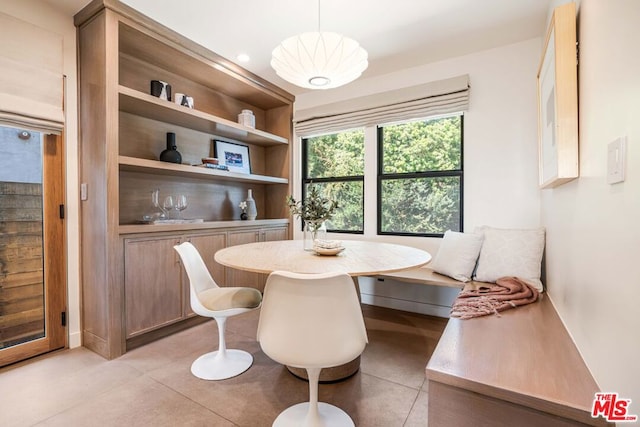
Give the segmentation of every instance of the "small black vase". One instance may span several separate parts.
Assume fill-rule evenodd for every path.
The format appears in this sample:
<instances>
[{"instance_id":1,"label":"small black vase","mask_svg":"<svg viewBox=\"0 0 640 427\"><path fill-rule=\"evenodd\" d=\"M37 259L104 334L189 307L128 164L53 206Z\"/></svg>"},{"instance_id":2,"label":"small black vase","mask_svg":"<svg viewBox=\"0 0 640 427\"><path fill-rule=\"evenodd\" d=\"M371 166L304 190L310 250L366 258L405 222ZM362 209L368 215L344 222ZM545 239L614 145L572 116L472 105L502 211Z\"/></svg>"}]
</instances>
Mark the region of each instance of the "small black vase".
<instances>
[{"instance_id":1,"label":"small black vase","mask_svg":"<svg viewBox=\"0 0 640 427\"><path fill-rule=\"evenodd\" d=\"M175 133L171 132L167 133L166 143L167 147L160 155L160 160L166 162L176 163L180 164L182 161L181 154L176 150Z\"/></svg>"}]
</instances>

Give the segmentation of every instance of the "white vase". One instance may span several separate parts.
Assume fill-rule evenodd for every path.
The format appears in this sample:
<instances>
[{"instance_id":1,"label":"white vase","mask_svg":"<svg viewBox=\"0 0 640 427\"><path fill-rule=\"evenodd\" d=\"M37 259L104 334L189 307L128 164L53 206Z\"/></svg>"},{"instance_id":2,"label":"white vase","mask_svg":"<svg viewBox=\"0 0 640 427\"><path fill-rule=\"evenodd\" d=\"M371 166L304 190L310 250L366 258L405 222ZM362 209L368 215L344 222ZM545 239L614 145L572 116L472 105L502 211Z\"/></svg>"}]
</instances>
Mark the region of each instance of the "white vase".
<instances>
[{"instance_id":1,"label":"white vase","mask_svg":"<svg viewBox=\"0 0 640 427\"><path fill-rule=\"evenodd\" d=\"M326 226L324 221L313 221L307 220L305 222L304 229L303 244L304 250L309 251L313 251L314 243L315 240L318 239L322 240L326 239Z\"/></svg>"},{"instance_id":2,"label":"white vase","mask_svg":"<svg viewBox=\"0 0 640 427\"><path fill-rule=\"evenodd\" d=\"M252 196L252 191L253 190L249 189L247 199L245 200L247 205L246 209L247 217L248 220L255 220L257 216L257 210L255 201Z\"/></svg>"}]
</instances>

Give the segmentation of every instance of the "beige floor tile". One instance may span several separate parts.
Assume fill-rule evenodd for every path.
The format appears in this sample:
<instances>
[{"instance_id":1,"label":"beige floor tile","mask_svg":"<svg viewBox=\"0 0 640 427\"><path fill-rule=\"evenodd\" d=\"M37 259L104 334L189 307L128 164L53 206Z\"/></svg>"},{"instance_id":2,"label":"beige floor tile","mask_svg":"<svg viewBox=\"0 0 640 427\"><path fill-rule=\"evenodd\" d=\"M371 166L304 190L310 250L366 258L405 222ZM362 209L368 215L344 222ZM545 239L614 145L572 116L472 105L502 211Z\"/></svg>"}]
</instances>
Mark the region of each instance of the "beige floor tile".
<instances>
[{"instance_id":1,"label":"beige floor tile","mask_svg":"<svg viewBox=\"0 0 640 427\"><path fill-rule=\"evenodd\" d=\"M370 375L359 373L343 383L329 384L322 384L320 388L319 399L337 406L346 411L352 418L357 426L377 427L402 426L409 414L417 395L418 391L408 387L386 381Z\"/></svg>"},{"instance_id":2,"label":"beige floor tile","mask_svg":"<svg viewBox=\"0 0 640 427\"><path fill-rule=\"evenodd\" d=\"M191 357L195 354L205 353L217 349L218 345L218 336L216 323L211 321L193 327L129 351L118 359L144 372L155 370L186 357Z\"/></svg>"},{"instance_id":3,"label":"beige floor tile","mask_svg":"<svg viewBox=\"0 0 640 427\"><path fill-rule=\"evenodd\" d=\"M444 326L439 319L386 309L369 307L364 309L369 343L363 354L361 368L364 373L416 389L421 389L425 380L425 369L430 356L435 348Z\"/></svg>"},{"instance_id":4,"label":"beige floor tile","mask_svg":"<svg viewBox=\"0 0 640 427\"><path fill-rule=\"evenodd\" d=\"M412 408L408 418L403 427L426 427L428 418L428 393L421 391L418 396Z\"/></svg>"},{"instance_id":5,"label":"beige floor tile","mask_svg":"<svg viewBox=\"0 0 640 427\"><path fill-rule=\"evenodd\" d=\"M282 366L274 362L261 352L255 341L251 347L247 341L246 345L238 346L250 352L254 357L254 363L250 369L236 377L221 381L208 381L199 379L190 374L189 369L192 359L178 361L161 369L150 372L149 375L196 402L240 426L253 426L270 425L280 411L290 405L304 400L299 398L307 389L307 383L295 378Z\"/></svg>"},{"instance_id":6,"label":"beige floor tile","mask_svg":"<svg viewBox=\"0 0 640 427\"><path fill-rule=\"evenodd\" d=\"M233 424L198 404L148 377L140 377L127 384L116 388L97 397L37 424L39 426L78 426L89 427L94 426L107 427L134 426L139 427L172 426L233 426Z\"/></svg>"},{"instance_id":7,"label":"beige floor tile","mask_svg":"<svg viewBox=\"0 0 640 427\"><path fill-rule=\"evenodd\" d=\"M73 407L114 388L127 383L141 375L139 371L120 361L108 361L83 348L64 351L25 366L0 373L0 393L1 398L0 425L5 427L30 425ZM74 370L74 364L78 364Z\"/></svg>"}]
</instances>

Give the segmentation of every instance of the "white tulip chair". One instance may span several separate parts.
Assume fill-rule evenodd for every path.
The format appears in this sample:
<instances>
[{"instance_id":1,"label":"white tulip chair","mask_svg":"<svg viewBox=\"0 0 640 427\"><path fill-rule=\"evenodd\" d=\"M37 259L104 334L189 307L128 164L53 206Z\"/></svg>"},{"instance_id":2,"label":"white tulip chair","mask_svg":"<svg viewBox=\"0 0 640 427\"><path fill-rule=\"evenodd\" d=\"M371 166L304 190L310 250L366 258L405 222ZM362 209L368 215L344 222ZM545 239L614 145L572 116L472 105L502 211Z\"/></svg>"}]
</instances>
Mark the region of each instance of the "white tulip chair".
<instances>
[{"instance_id":1,"label":"white tulip chair","mask_svg":"<svg viewBox=\"0 0 640 427\"><path fill-rule=\"evenodd\" d=\"M219 287L210 274L197 249L190 242L185 242L179 245L173 246L179 255L190 282L190 303L192 309L197 315L214 318L218 326L219 342L218 350L202 355L192 363L191 371L196 377L207 380L222 380L236 376L249 369L253 362L253 356L246 351L226 348L225 333L226 318L254 310L260 307L262 295L257 289L245 287Z\"/></svg>"},{"instance_id":2,"label":"white tulip chair","mask_svg":"<svg viewBox=\"0 0 640 427\"><path fill-rule=\"evenodd\" d=\"M352 278L346 274L327 273L319 274L298 274L280 271L271 273L266 283L258 328L257 338L264 353L272 359L287 366L306 369L309 381L309 401L292 406L281 413L274 422L272 426L303 426L307 427L328 426L344 427L354 425L350 416L343 410L333 405L318 401L318 386L321 369L343 365L360 356L368 341L362 311Z\"/></svg>"}]
</instances>

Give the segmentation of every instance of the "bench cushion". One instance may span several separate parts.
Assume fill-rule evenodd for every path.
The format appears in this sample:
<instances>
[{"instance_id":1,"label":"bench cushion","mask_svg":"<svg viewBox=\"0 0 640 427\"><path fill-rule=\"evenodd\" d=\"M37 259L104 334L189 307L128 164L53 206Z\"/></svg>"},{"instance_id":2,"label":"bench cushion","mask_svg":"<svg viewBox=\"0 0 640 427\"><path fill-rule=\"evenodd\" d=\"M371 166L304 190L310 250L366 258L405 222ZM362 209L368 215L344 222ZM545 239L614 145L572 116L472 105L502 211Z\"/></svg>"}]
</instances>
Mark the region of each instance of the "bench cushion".
<instances>
[{"instance_id":1,"label":"bench cushion","mask_svg":"<svg viewBox=\"0 0 640 427\"><path fill-rule=\"evenodd\" d=\"M470 281L482 246L483 236L480 234L464 233L448 230L445 233L436 256L430 266L435 272L448 276L459 281L466 282Z\"/></svg>"},{"instance_id":2,"label":"bench cushion","mask_svg":"<svg viewBox=\"0 0 640 427\"><path fill-rule=\"evenodd\" d=\"M541 280L541 265L545 242L545 232L543 228L533 229L501 229L489 227L480 227L484 235L484 239L480 253L474 280L486 282L494 282L501 277L514 276L520 278L533 286L542 293L543 287Z\"/></svg>"}]
</instances>

